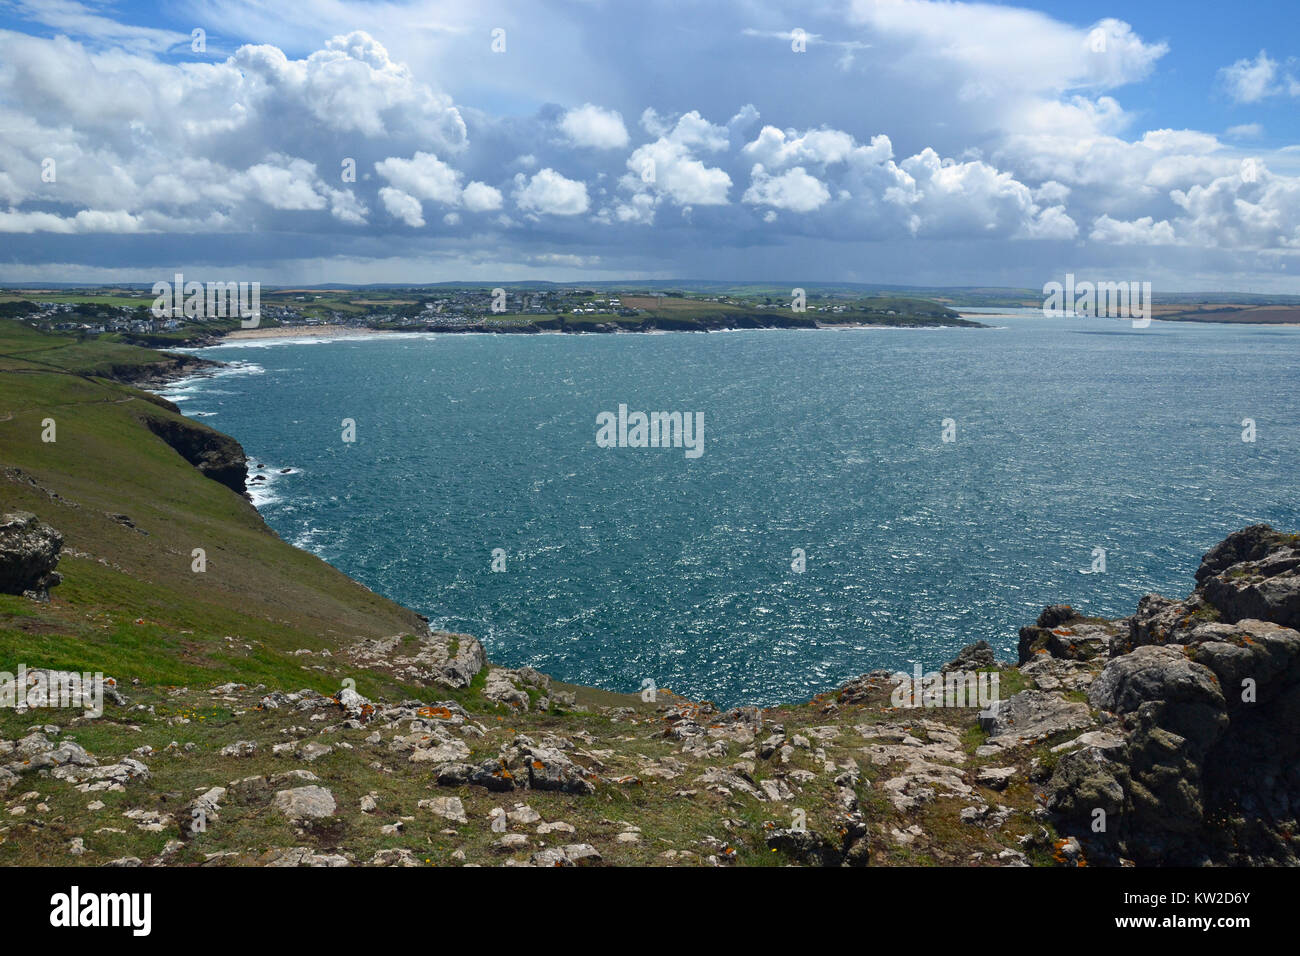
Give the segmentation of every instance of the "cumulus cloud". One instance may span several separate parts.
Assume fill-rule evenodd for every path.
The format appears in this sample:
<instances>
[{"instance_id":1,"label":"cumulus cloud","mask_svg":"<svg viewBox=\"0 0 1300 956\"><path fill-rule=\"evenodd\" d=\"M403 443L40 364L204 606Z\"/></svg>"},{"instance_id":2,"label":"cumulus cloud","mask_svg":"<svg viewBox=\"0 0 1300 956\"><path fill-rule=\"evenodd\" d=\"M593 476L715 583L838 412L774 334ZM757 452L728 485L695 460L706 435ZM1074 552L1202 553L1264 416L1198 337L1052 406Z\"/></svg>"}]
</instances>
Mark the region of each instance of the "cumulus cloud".
<instances>
[{"instance_id":1,"label":"cumulus cloud","mask_svg":"<svg viewBox=\"0 0 1300 956\"><path fill-rule=\"evenodd\" d=\"M916 235L974 236L983 235L1062 238L1061 233L1069 229L1063 207L1055 207L1048 213L1038 207L1029 188L1009 174L981 161L960 162L941 158L934 150L927 148L899 164L894 171L898 181L886 191L886 199L907 210L909 231ZM1049 218L1047 222L1041 221L1045 213Z\"/></svg>"},{"instance_id":2,"label":"cumulus cloud","mask_svg":"<svg viewBox=\"0 0 1300 956\"><path fill-rule=\"evenodd\" d=\"M463 119L448 97L415 80L408 66L392 61L385 48L365 32L356 31L327 41L325 48L299 61L290 60L278 48L267 46L242 46L229 63L244 73L243 79L251 81L253 99L260 99L271 87L304 105L310 118L328 128L370 136L414 134L454 148L464 143L466 131Z\"/></svg>"},{"instance_id":3,"label":"cumulus cloud","mask_svg":"<svg viewBox=\"0 0 1300 956\"><path fill-rule=\"evenodd\" d=\"M412 228L422 228L425 224L421 203L417 198L406 193L399 189L391 187L384 187L379 190L380 198L389 214Z\"/></svg>"},{"instance_id":4,"label":"cumulus cloud","mask_svg":"<svg viewBox=\"0 0 1300 956\"><path fill-rule=\"evenodd\" d=\"M231 185L239 194L274 209L289 210L322 210L327 204L326 198L314 187L318 179L314 165L302 159L281 157L278 164L266 163L255 164L232 178Z\"/></svg>"},{"instance_id":5,"label":"cumulus cloud","mask_svg":"<svg viewBox=\"0 0 1300 956\"><path fill-rule=\"evenodd\" d=\"M756 139L743 147L743 152L768 167L780 168L792 163L825 164L845 161L854 146L853 136L843 131L830 129L811 130L801 135L794 131L786 132L771 126L764 126Z\"/></svg>"},{"instance_id":6,"label":"cumulus cloud","mask_svg":"<svg viewBox=\"0 0 1300 956\"><path fill-rule=\"evenodd\" d=\"M537 31L537 44L512 44L508 64L464 43L494 8L459 11L454 19L392 6L381 19L356 0L284 12L282 24L243 4L205 57L190 55L185 29L117 23L108 9L70 0L15 0L9 22L39 21L60 35L0 34L0 232L50 233L49 241L11 243L15 268L27 257L96 255L114 262L158 254L149 232L187 235L168 249L218 249L224 262L263 246L250 235L292 235L303 257L384 264L437 255L472 272L491 258L583 269L607 252L601 268L665 275L781 266L866 278L862 263L893 252L905 270L928 257L903 252L939 240L1000 275L1040 253L1032 244L1075 241L1080 260L1107 245L1146 245L1159 257L1232 249L1300 256L1300 204L1293 156L1270 148L1258 123L1242 122L1217 135L1162 123L1159 97L1145 99L1140 114L1125 111L1126 89L1160 68L1166 45L1144 39L1120 19L1075 23L1010 5L941 0L851 0L810 13L808 53L789 52L789 17L771 0L698 9L655 0L635 42L656 49L655 71L630 70L627 44L587 42L628 23L620 5L569 6L550 0L520 17ZM1261 51L1218 71L1218 62L1195 67L1239 104L1298 94L1293 61ZM742 39L705 57L693 39L714 30ZM356 21L383 24L387 34L351 32ZM746 77L745 102L732 99L737 75ZM440 84L453 76L458 103Z\"/></svg>"},{"instance_id":7,"label":"cumulus cloud","mask_svg":"<svg viewBox=\"0 0 1300 956\"><path fill-rule=\"evenodd\" d=\"M683 207L698 205L726 205L732 180L726 171L718 167L711 167L695 157L695 151L717 152L727 149L729 142L728 128L707 122L697 110L685 113L672 124L649 107L642 115L642 126L658 138L634 151L625 164L630 173L623 178L624 187L638 193L651 193Z\"/></svg>"},{"instance_id":8,"label":"cumulus cloud","mask_svg":"<svg viewBox=\"0 0 1300 956\"><path fill-rule=\"evenodd\" d=\"M22 233L45 232L70 234L81 233L129 233L146 231L142 219L120 210L83 210L70 217L39 211L21 212L11 210L7 212L0 211L0 233Z\"/></svg>"},{"instance_id":9,"label":"cumulus cloud","mask_svg":"<svg viewBox=\"0 0 1300 956\"><path fill-rule=\"evenodd\" d=\"M777 130L769 125L740 150L743 156L762 156L779 166L797 158L820 165L817 177L801 164L775 174L760 162L751 169L751 184L741 199L747 203L806 213L832 203L832 209L803 224L803 233L843 234L843 224L876 237L899 235L920 237L1058 240L1075 238L1079 229L1065 207L1072 191L1065 184L1049 180L1036 189L983 160L946 158L930 147L897 162L889 136L876 133L868 144L860 144L848 132L829 128L802 132Z\"/></svg>"},{"instance_id":10,"label":"cumulus cloud","mask_svg":"<svg viewBox=\"0 0 1300 956\"><path fill-rule=\"evenodd\" d=\"M480 212L493 211L501 208L503 204L503 197L500 190L481 182L473 181L466 186L462 194L462 200L466 209L472 212Z\"/></svg>"},{"instance_id":11,"label":"cumulus cloud","mask_svg":"<svg viewBox=\"0 0 1300 956\"><path fill-rule=\"evenodd\" d=\"M466 124L448 97L415 80L408 68L393 61L381 45L362 32L339 36L303 59L291 59L274 46L244 46L223 61L172 65L139 51L101 51L63 36L48 40L0 30L0 115L8 133L0 142L0 166L8 173L0 188L10 204L45 203L62 209L55 219L27 218L63 232L80 211L119 208L151 228L172 231L225 227L235 221L249 228L280 223L282 213L319 213L348 226L364 225L369 210L356 185L342 180L339 135L352 135L347 148L363 150L370 137L381 137L390 149L406 140L440 143L452 152L464 148ZM441 198L435 169L402 168L395 158L383 168L403 180L402 190L425 198ZM40 174L48 162L58 174L48 180Z\"/></svg>"},{"instance_id":12,"label":"cumulus cloud","mask_svg":"<svg viewBox=\"0 0 1300 956\"><path fill-rule=\"evenodd\" d=\"M435 201L450 205L457 205L461 200L460 173L431 153L416 152L410 160L394 157L387 158L375 165L375 171L396 189L417 199Z\"/></svg>"},{"instance_id":13,"label":"cumulus cloud","mask_svg":"<svg viewBox=\"0 0 1300 956\"><path fill-rule=\"evenodd\" d=\"M1090 239L1097 241L1118 245L1168 245L1176 242L1173 226L1167 221L1154 221L1150 215L1131 221L1122 221L1114 219L1107 215L1101 215L1094 223Z\"/></svg>"},{"instance_id":14,"label":"cumulus cloud","mask_svg":"<svg viewBox=\"0 0 1300 956\"><path fill-rule=\"evenodd\" d=\"M1300 179L1275 174L1264 164L1248 158L1232 174L1219 177L1208 183L1194 185L1187 189L1173 191L1170 196L1182 213L1175 222L1182 242L1196 246L1241 249L1300 249Z\"/></svg>"},{"instance_id":15,"label":"cumulus cloud","mask_svg":"<svg viewBox=\"0 0 1300 956\"><path fill-rule=\"evenodd\" d=\"M515 202L522 211L532 214L570 216L586 212L590 203L585 183L567 178L549 167L541 170L529 178L519 173L515 178L516 189L514 194Z\"/></svg>"},{"instance_id":16,"label":"cumulus cloud","mask_svg":"<svg viewBox=\"0 0 1300 956\"><path fill-rule=\"evenodd\" d=\"M578 108L567 111L562 118L559 125L571 143L576 146L603 149L613 149L627 147L629 136L621 115L617 111L606 110L589 103Z\"/></svg>"},{"instance_id":17,"label":"cumulus cloud","mask_svg":"<svg viewBox=\"0 0 1300 956\"><path fill-rule=\"evenodd\" d=\"M803 167L798 166L776 176L768 174L762 164L756 164L751 171L752 183L743 196L742 201L749 204L764 205L796 212L810 212L825 204L831 198L828 189L820 180L808 174Z\"/></svg>"}]
</instances>

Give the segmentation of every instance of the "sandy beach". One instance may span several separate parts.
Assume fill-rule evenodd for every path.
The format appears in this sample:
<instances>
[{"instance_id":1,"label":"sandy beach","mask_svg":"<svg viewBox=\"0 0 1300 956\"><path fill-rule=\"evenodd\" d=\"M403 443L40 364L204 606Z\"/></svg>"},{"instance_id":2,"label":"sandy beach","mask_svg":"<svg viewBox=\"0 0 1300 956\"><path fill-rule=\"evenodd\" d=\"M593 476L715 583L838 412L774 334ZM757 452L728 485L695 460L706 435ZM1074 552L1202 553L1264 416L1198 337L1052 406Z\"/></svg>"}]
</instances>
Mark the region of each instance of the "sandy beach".
<instances>
[{"instance_id":1,"label":"sandy beach","mask_svg":"<svg viewBox=\"0 0 1300 956\"><path fill-rule=\"evenodd\" d=\"M324 337L392 334L391 330L381 330L334 325L288 327L284 326L249 329L238 329L227 334L222 338L232 340L251 339Z\"/></svg>"}]
</instances>

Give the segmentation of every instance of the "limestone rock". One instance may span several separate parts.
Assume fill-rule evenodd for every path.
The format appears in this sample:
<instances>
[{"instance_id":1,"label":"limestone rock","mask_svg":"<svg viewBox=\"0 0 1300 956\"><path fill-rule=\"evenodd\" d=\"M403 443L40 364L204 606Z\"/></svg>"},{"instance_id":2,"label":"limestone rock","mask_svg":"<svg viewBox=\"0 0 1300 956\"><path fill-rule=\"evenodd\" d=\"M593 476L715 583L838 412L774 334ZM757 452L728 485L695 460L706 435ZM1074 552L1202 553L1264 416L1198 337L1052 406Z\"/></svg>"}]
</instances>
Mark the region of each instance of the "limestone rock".
<instances>
[{"instance_id":1,"label":"limestone rock","mask_svg":"<svg viewBox=\"0 0 1300 956\"><path fill-rule=\"evenodd\" d=\"M327 818L336 812L337 807L334 797L328 789L313 785L278 791L271 802L273 808L292 820L305 820Z\"/></svg>"},{"instance_id":2,"label":"limestone rock","mask_svg":"<svg viewBox=\"0 0 1300 956\"><path fill-rule=\"evenodd\" d=\"M48 600L48 589L59 584L62 577L55 571L63 543L62 534L40 521L31 512L14 512L0 516L0 593L29 596L39 600Z\"/></svg>"}]
</instances>

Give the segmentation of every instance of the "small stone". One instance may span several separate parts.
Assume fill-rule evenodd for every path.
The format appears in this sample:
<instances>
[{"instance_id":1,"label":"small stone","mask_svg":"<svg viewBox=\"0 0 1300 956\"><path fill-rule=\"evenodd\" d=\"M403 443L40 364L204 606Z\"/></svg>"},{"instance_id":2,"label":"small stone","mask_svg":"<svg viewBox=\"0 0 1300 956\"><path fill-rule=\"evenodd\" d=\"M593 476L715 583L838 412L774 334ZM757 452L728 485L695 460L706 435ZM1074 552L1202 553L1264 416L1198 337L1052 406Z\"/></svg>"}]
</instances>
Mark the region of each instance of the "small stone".
<instances>
[{"instance_id":1,"label":"small stone","mask_svg":"<svg viewBox=\"0 0 1300 956\"><path fill-rule=\"evenodd\" d=\"M528 825L537 822L541 819L541 815L531 808L523 804L517 804L515 808L506 814L508 820L512 823L518 825Z\"/></svg>"},{"instance_id":2,"label":"small stone","mask_svg":"<svg viewBox=\"0 0 1300 956\"><path fill-rule=\"evenodd\" d=\"M526 848L529 842L527 837L522 834L505 834L493 844L494 848L502 851L513 852Z\"/></svg>"}]
</instances>

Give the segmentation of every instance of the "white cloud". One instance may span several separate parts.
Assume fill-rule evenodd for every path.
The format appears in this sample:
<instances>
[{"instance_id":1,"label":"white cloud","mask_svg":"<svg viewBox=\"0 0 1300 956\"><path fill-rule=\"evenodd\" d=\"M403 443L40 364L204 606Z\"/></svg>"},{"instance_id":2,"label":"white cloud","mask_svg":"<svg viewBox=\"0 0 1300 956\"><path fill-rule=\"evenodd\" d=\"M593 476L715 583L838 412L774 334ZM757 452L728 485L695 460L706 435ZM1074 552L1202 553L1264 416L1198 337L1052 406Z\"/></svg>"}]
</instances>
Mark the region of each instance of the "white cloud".
<instances>
[{"instance_id":1,"label":"white cloud","mask_svg":"<svg viewBox=\"0 0 1300 956\"><path fill-rule=\"evenodd\" d=\"M455 149L464 143L465 123L449 98L416 81L407 65L393 62L385 48L365 32L357 31L328 40L324 48L299 61L289 60L279 49L269 46L246 46L239 49L228 64L238 70L254 95L270 92L269 87L300 102L312 119L330 129L373 136L413 134Z\"/></svg>"},{"instance_id":2,"label":"white cloud","mask_svg":"<svg viewBox=\"0 0 1300 956\"><path fill-rule=\"evenodd\" d=\"M327 204L326 198L315 190L313 185L317 178L314 165L302 159L282 158L284 165L265 163L256 164L231 179L232 187L249 198L275 209L286 210L323 210Z\"/></svg>"},{"instance_id":3,"label":"white cloud","mask_svg":"<svg viewBox=\"0 0 1300 956\"><path fill-rule=\"evenodd\" d=\"M348 224L357 225L364 224L367 220L368 210L364 203L350 190L327 188L326 191L329 197L331 214L337 219Z\"/></svg>"},{"instance_id":4,"label":"white cloud","mask_svg":"<svg viewBox=\"0 0 1300 956\"><path fill-rule=\"evenodd\" d=\"M1037 11L991 4L934 0L852 0L849 17L891 42L904 41L908 61L942 60L964 73L970 84L964 92L972 99L1007 91L1056 92L1087 87L1114 87L1146 77L1169 48L1163 43L1145 44L1126 22L1106 18L1086 28L1064 23ZM1095 42L1098 35L1104 36L1104 45Z\"/></svg>"},{"instance_id":5,"label":"white cloud","mask_svg":"<svg viewBox=\"0 0 1300 956\"><path fill-rule=\"evenodd\" d=\"M844 161L854 147L853 137L846 132L832 129L811 130L801 135L793 131L788 133L771 126L764 126L756 139L743 147L743 152L769 168L781 168L792 163L826 164Z\"/></svg>"},{"instance_id":6,"label":"white cloud","mask_svg":"<svg viewBox=\"0 0 1300 956\"><path fill-rule=\"evenodd\" d=\"M132 49L101 52L63 36L48 40L0 30L0 163L0 196L11 204L42 203L59 207L53 218L28 217L57 231L85 231L102 221L105 232L131 230L133 221L161 231L252 229L286 222L285 215L321 214L348 226L365 225L368 209L359 190L375 188L340 181L339 133L349 133L348 149L365 149L368 134L382 135L391 148L405 137L461 149L465 142L465 124L449 99L413 79L406 67L393 62L381 46L362 32L334 38L318 53L293 60L274 47L243 47L226 60L172 65ZM119 208L135 219L121 221L94 216L75 218L79 212ZM50 183L40 175L46 159L55 161L58 176ZM334 185L328 183L317 164L304 153L323 157ZM402 183L422 195L438 196L436 187ZM71 4L62 13L80 15ZM403 170L411 179L421 170Z\"/></svg>"},{"instance_id":7,"label":"white cloud","mask_svg":"<svg viewBox=\"0 0 1300 956\"><path fill-rule=\"evenodd\" d=\"M503 198L500 190L481 182L473 181L466 186L462 194L462 200L466 209L472 212L478 212L493 211L501 208L503 204Z\"/></svg>"},{"instance_id":8,"label":"white cloud","mask_svg":"<svg viewBox=\"0 0 1300 956\"><path fill-rule=\"evenodd\" d=\"M620 203L616 205L614 214L618 221L625 223L649 225L654 223L656 203L655 198L647 193L640 193L635 195L626 203Z\"/></svg>"},{"instance_id":9,"label":"white cloud","mask_svg":"<svg viewBox=\"0 0 1300 956\"><path fill-rule=\"evenodd\" d=\"M1197 184L1185 190L1174 190L1170 197L1183 212L1176 222L1182 242L1204 248L1213 247L1236 249L1300 249L1300 179L1275 174L1262 162L1247 160L1231 174L1220 177L1207 184Z\"/></svg>"},{"instance_id":10,"label":"white cloud","mask_svg":"<svg viewBox=\"0 0 1300 956\"><path fill-rule=\"evenodd\" d=\"M379 190L380 198L389 214L412 228L420 228L424 226L425 222L420 201L413 196L393 187L384 187Z\"/></svg>"},{"instance_id":11,"label":"white cloud","mask_svg":"<svg viewBox=\"0 0 1300 956\"><path fill-rule=\"evenodd\" d=\"M47 38L0 30L0 222L0 230L107 237L102 241L12 243L15 269L29 256L126 261L153 247L131 233L191 233L195 249L217 248L226 262L251 233L293 235L303 261L373 260L377 276L392 262L436 255L471 272L490 255L540 264L553 242L575 270L606 251L611 270L726 275L787 264L861 278L883 258L941 239L945 254L913 257L931 275L948 267L950 251L999 277L1056 254L1028 241L1076 241L1081 262L1101 245L1159 245L1152 262L1177 254L1199 272L1206 250L1300 263L1300 180L1294 154L1268 147L1259 123L1240 122L1218 137L1200 130L1169 128L1162 95L1144 97L1142 112L1126 112L1123 87L1150 76L1166 51L1117 19L1075 24L1003 3L926 0L857 0L821 6L803 25L816 29L807 55L788 52L789 15L764 0L697 8L653 0L635 43L655 51L655 70L632 69L627 45L590 40L629 22L620 5L539 0L539 10L510 14L531 42L511 42L509 59L486 57L476 38L503 7L388 4L380 17L364 0L329 0L273 18L241 0L202 0L225 16L205 55L188 55L188 36L115 22L110 8L74 0L13 0L9 23L34 19L65 35ZM1220 71L1221 87L1242 104L1300 93L1294 60L1261 51ZM788 58L747 74L743 104L729 83L757 53ZM710 33L757 36L703 56L695 39ZM1179 82L1204 86L1219 63L1180 65ZM1242 159L1253 146L1258 176L1244 177ZM258 40L227 54L212 42L238 43L241 36ZM42 161L57 162L57 182L42 181ZM354 160L357 182L339 177L343 158ZM347 31L355 22L374 23L375 35ZM460 106L439 85L454 76ZM684 115L663 104L696 103ZM1287 136L1281 119L1268 132Z\"/></svg>"},{"instance_id":12,"label":"white cloud","mask_svg":"<svg viewBox=\"0 0 1300 956\"><path fill-rule=\"evenodd\" d=\"M1089 239L1096 241L1119 245L1173 245L1176 240L1173 226L1167 221L1154 221L1150 215L1131 221L1122 221L1114 219L1107 215L1102 215L1095 221Z\"/></svg>"},{"instance_id":13,"label":"white cloud","mask_svg":"<svg viewBox=\"0 0 1300 956\"><path fill-rule=\"evenodd\" d=\"M120 23L93 11L85 5L74 0L18 0L10 5L18 16L50 26L61 33L107 44L114 44L140 50L162 52L182 44L190 45L191 34L148 27Z\"/></svg>"},{"instance_id":14,"label":"white cloud","mask_svg":"<svg viewBox=\"0 0 1300 956\"><path fill-rule=\"evenodd\" d=\"M434 201L456 206L461 200L460 173L431 153L417 152L410 160L394 157L389 157L375 164L376 172L395 188L418 199Z\"/></svg>"},{"instance_id":15,"label":"white cloud","mask_svg":"<svg viewBox=\"0 0 1300 956\"><path fill-rule=\"evenodd\" d=\"M629 136L621 115L616 111L604 109L589 103L565 113L559 125L574 146L602 149L622 148L628 146Z\"/></svg>"},{"instance_id":16,"label":"white cloud","mask_svg":"<svg viewBox=\"0 0 1300 956\"><path fill-rule=\"evenodd\" d=\"M1015 234L1016 238L1039 240L1071 240L1077 237L1079 231L1077 223L1067 214L1064 206L1056 205L1044 209L1037 213Z\"/></svg>"},{"instance_id":17,"label":"white cloud","mask_svg":"<svg viewBox=\"0 0 1300 956\"><path fill-rule=\"evenodd\" d=\"M539 171L529 179L522 174L517 174L514 198L520 209L528 213L569 216L586 212L590 203L585 183L569 179L549 167Z\"/></svg>"},{"instance_id":18,"label":"white cloud","mask_svg":"<svg viewBox=\"0 0 1300 956\"><path fill-rule=\"evenodd\" d=\"M641 146L631 154L626 164L630 173L623 177L623 187L636 192L652 192L680 206L697 205L726 205L732 180L722 168L708 166L693 155L694 148L717 153L730 145L728 128L709 123L696 110L683 115L672 125L650 108L642 116L643 127L659 136L654 142Z\"/></svg>"},{"instance_id":19,"label":"white cloud","mask_svg":"<svg viewBox=\"0 0 1300 956\"><path fill-rule=\"evenodd\" d=\"M1038 222L1041 213L1029 188L1009 174L981 161L960 162L942 159L934 150L927 148L892 168L898 183L885 191L885 198L908 211L908 229L915 235L966 236L1032 236L1043 231L1054 237L1064 224L1062 209L1051 213L1048 224Z\"/></svg>"},{"instance_id":20,"label":"white cloud","mask_svg":"<svg viewBox=\"0 0 1300 956\"><path fill-rule=\"evenodd\" d=\"M1033 195L1035 201L1048 204L1063 204L1068 198L1071 192L1069 187L1053 180L1047 180L1034 190Z\"/></svg>"},{"instance_id":21,"label":"white cloud","mask_svg":"<svg viewBox=\"0 0 1300 956\"><path fill-rule=\"evenodd\" d=\"M761 164L756 164L751 171L752 183L741 199L746 203L764 205L796 212L810 212L825 204L831 198L828 189L820 180L808 174L802 166L798 166L776 176L769 175Z\"/></svg>"},{"instance_id":22,"label":"white cloud","mask_svg":"<svg viewBox=\"0 0 1300 956\"><path fill-rule=\"evenodd\" d=\"M1238 103L1254 103L1271 96L1287 93L1293 96L1300 95L1300 84L1292 77L1283 74L1277 61L1269 58L1265 50L1261 50L1255 59L1240 59L1219 71L1219 78L1231 97Z\"/></svg>"},{"instance_id":23,"label":"white cloud","mask_svg":"<svg viewBox=\"0 0 1300 956\"><path fill-rule=\"evenodd\" d=\"M46 212L24 212L11 210L7 212L0 211L0 233L23 233L46 232L71 234L78 233L129 233L147 231L141 219L124 211L83 210L69 218Z\"/></svg>"}]
</instances>

